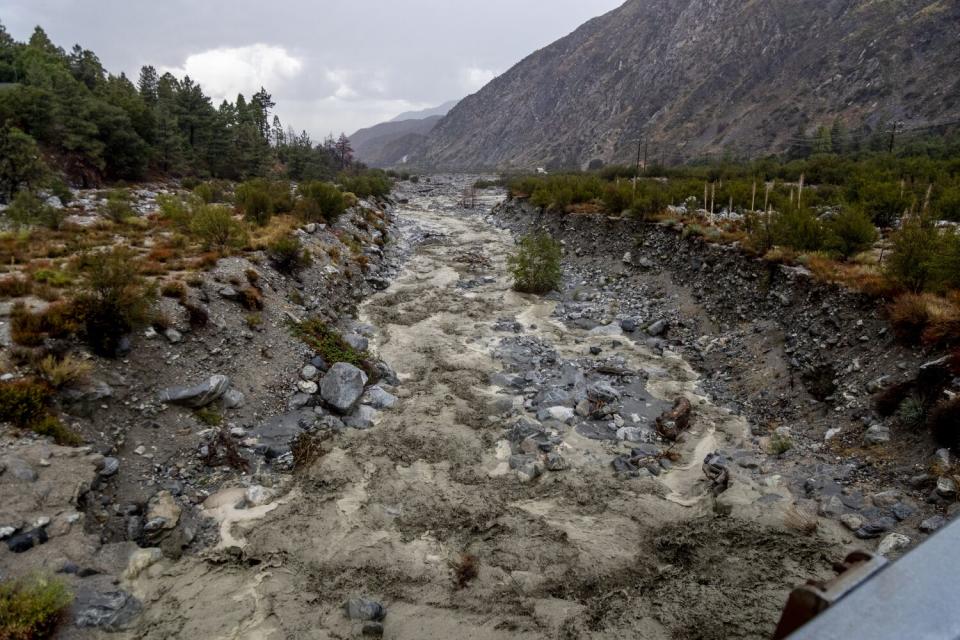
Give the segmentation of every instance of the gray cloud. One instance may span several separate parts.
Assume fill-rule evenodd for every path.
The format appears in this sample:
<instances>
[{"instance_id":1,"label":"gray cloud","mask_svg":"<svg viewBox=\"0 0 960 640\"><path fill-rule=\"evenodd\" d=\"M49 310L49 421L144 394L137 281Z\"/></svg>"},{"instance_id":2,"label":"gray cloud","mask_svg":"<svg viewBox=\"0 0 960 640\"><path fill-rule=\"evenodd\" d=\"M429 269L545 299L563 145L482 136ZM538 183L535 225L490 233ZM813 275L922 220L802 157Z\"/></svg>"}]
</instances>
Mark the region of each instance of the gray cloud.
<instances>
[{"instance_id":1,"label":"gray cloud","mask_svg":"<svg viewBox=\"0 0 960 640\"><path fill-rule=\"evenodd\" d=\"M272 3L231 0L0 0L0 18L17 40L27 38L35 25L42 25L56 43L68 48L76 42L97 52L110 72L124 72L135 78L143 63L180 73L190 73L217 100L252 93L264 85L272 93L284 122L319 137L329 132L352 131L390 118L403 111L431 106L472 93L530 53L573 30L585 20L615 8L623 0L488 0L481 2L446 0L284 0Z\"/></svg>"}]
</instances>

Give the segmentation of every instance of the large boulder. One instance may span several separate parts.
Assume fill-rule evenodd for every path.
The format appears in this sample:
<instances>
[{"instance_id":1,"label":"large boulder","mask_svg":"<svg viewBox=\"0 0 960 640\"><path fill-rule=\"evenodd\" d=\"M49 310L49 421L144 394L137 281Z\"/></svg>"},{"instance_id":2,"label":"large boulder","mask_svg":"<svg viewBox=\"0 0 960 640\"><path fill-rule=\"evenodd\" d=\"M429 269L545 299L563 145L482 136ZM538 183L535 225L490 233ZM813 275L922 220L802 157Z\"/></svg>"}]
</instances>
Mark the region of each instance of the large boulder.
<instances>
[{"instance_id":1,"label":"large boulder","mask_svg":"<svg viewBox=\"0 0 960 640\"><path fill-rule=\"evenodd\" d=\"M199 409L207 406L220 399L228 390L230 386L230 379L223 375L213 375L202 383L189 387L171 387L160 392L159 397L160 402L182 406L194 409Z\"/></svg>"},{"instance_id":2,"label":"large boulder","mask_svg":"<svg viewBox=\"0 0 960 640\"><path fill-rule=\"evenodd\" d=\"M341 413L348 413L362 395L368 379L366 374L358 368L347 363L340 362L333 365L323 377L320 386L320 394L324 401L331 407Z\"/></svg>"}]
</instances>

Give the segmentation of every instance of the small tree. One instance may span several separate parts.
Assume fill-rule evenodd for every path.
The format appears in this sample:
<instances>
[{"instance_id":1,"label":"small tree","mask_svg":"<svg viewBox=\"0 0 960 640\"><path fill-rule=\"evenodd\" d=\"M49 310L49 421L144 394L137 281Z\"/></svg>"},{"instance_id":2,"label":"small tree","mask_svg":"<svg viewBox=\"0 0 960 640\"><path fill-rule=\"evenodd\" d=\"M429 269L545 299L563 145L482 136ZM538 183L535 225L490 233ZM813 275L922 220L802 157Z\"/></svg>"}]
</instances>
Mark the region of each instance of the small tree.
<instances>
[{"instance_id":1,"label":"small tree","mask_svg":"<svg viewBox=\"0 0 960 640\"><path fill-rule=\"evenodd\" d=\"M879 235L876 228L870 219L861 209L846 206L841 213L827 223L827 248L841 256L844 260L871 247L876 241Z\"/></svg>"},{"instance_id":2,"label":"small tree","mask_svg":"<svg viewBox=\"0 0 960 640\"><path fill-rule=\"evenodd\" d=\"M332 222L347 209L347 202L343 193L335 186L331 184L317 181L313 181L299 186L299 193L301 198L296 207L297 214L306 221L310 222L325 221Z\"/></svg>"},{"instance_id":3,"label":"small tree","mask_svg":"<svg viewBox=\"0 0 960 640\"><path fill-rule=\"evenodd\" d=\"M514 281L514 289L520 292L542 294L558 288L562 281L561 263L562 250L560 243L551 238L547 233L542 232L525 236L520 242L517 252L508 257L508 266Z\"/></svg>"},{"instance_id":4,"label":"small tree","mask_svg":"<svg viewBox=\"0 0 960 640\"><path fill-rule=\"evenodd\" d=\"M887 265L887 272L895 282L912 291L918 292L923 291L930 280L933 258L937 247L938 232L929 222L917 217L910 217L893 237L893 253Z\"/></svg>"},{"instance_id":5,"label":"small tree","mask_svg":"<svg viewBox=\"0 0 960 640\"><path fill-rule=\"evenodd\" d=\"M6 213L9 218L17 227L28 226L43 226L55 230L60 228L65 216L63 211L47 204L34 194L28 191L24 190L17 193Z\"/></svg>"},{"instance_id":6,"label":"small tree","mask_svg":"<svg viewBox=\"0 0 960 640\"><path fill-rule=\"evenodd\" d=\"M0 129L0 190L7 198L12 199L17 191L22 187L29 187L41 180L47 174L46 166L42 160L38 146L32 137L16 127L5 126Z\"/></svg>"}]
</instances>

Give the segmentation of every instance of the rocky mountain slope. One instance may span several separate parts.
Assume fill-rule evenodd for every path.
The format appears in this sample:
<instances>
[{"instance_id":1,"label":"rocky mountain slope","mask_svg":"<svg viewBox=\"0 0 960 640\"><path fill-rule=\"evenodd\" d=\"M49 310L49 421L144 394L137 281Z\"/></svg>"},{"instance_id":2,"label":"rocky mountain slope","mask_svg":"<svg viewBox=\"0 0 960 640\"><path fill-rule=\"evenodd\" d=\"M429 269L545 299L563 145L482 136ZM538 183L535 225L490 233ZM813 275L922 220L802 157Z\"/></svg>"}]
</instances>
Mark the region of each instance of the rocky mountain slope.
<instances>
[{"instance_id":1,"label":"rocky mountain slope","mask_svg":"<svg viewBox=\"0 0 960 640\"><path fill-rule=\"evenodd\" d=\"M456 105L456 101L450 101L434 108L402 113L392 120L359 130L350 137L356 156L362 161L370 166L381 167L403 164L406 156L413 150L421 147L426 136L447 113Z\"/></svg>"},{"instance_id":2,"label":"rocky mountain slope","mask_svg":"<svg viewBox=\"0 0 960 640\"><path fill-rule=\"evenodd\" d=\"M879 131L897 121L907 128L960 119L960 79L954 70L960 65L960 3L943 0L826 0L813 4L780 0L629 0L620 8L586 23L572 34L536 52L462 102L432 131L416 158L421 165L449 169L482 168L578 167L596 159L623 162L635 157L638 138L648 138L653 159L688 159L720 150L754 154L782 151L799 135L807 135L839 118L851 129L866 126Z\"/></svg>"}]
</instances>

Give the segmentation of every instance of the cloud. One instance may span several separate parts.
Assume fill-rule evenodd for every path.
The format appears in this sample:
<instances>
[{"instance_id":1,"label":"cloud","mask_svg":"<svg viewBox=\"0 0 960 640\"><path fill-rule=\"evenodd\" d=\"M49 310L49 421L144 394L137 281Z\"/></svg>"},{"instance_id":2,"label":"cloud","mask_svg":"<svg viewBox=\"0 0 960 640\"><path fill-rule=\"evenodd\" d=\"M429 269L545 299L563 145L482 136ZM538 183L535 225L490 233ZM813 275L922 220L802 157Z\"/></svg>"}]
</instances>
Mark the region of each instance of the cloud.
<instances>
[{"instance_id":1,"label":"cloud","mask_svg":"<svg viewBox=\"0 0 960 640\"><path fill-rule=\"evenodd\" d=\"M485 69L477 67L468 67L460 70L459 79L462 87L466 93L473 93L480 90L484 86L499 75L497 71L490 69Z\"/></svg>"},{"instance_id":2,"label":"cloud","mask_svg":"<svg viewBox=\"0 0 960 640\"><path fill-rule=\"evenodd\" d=\"M350 135L358 129L389 120L403 112L424 109L435 105L430 103L416 102L400 99L378 99L346 100L332 96L327 98L302 100L286 100L277 106L281 119L292 124L298 129L307 129L317 140L329 132L338 135L341 131Z\"/></svg>"},{"instance_id":3,"label":"cloud","mask_svg":"<svg viewBox=\"0 0 960 640\"><path fill-rule=\"evenodd\" d=\"M303 61L292 55L283 47L260 44L234 48L217 48L189 55L181 67L161 69L180 77L188 75L203 86L206 93L216 100L235 98L238 93L251 94L265 86L271 92L276 87L298 76L304 68Z\"/></svg>"}]
</instances>

